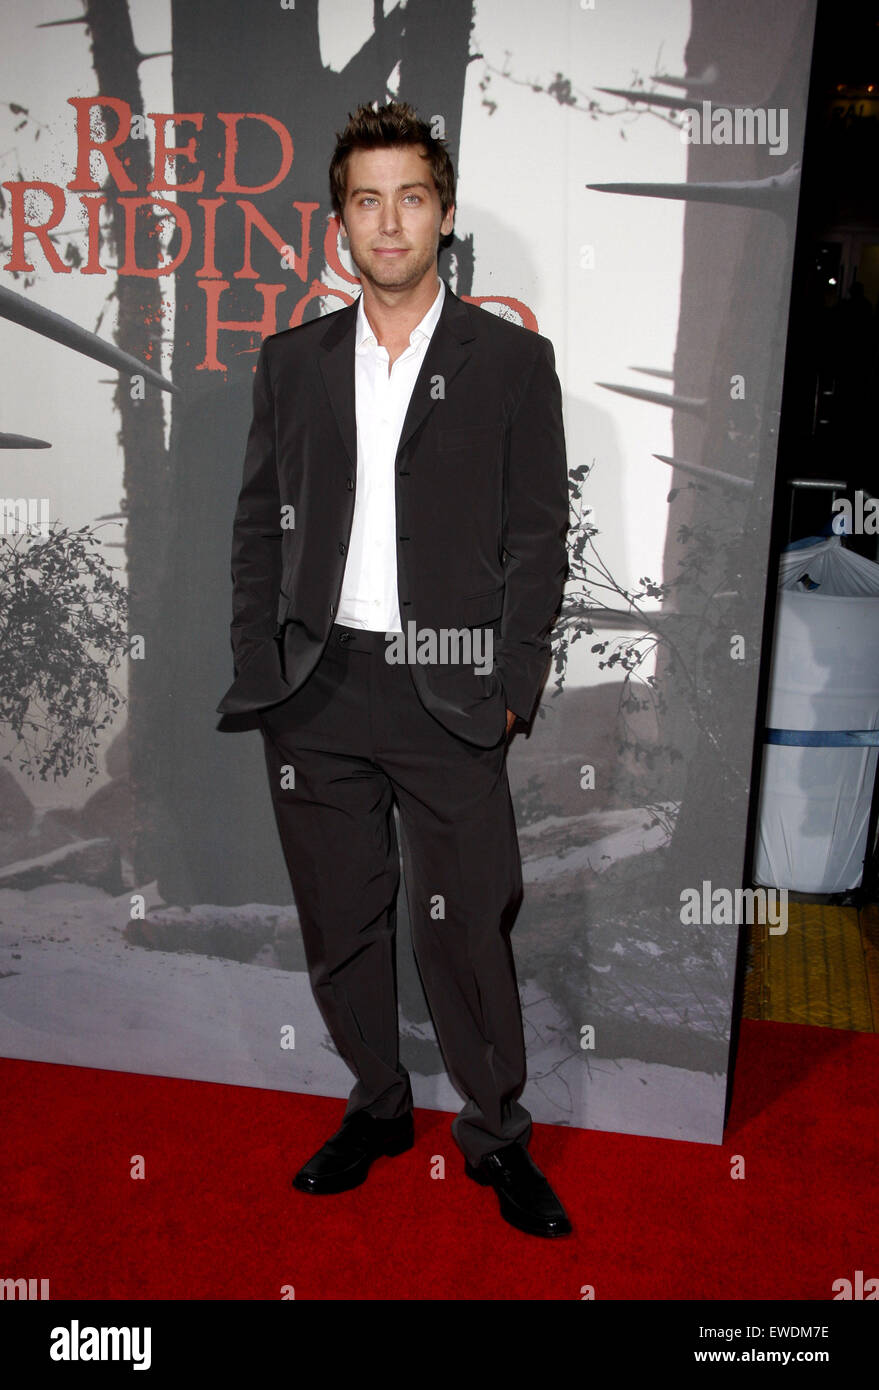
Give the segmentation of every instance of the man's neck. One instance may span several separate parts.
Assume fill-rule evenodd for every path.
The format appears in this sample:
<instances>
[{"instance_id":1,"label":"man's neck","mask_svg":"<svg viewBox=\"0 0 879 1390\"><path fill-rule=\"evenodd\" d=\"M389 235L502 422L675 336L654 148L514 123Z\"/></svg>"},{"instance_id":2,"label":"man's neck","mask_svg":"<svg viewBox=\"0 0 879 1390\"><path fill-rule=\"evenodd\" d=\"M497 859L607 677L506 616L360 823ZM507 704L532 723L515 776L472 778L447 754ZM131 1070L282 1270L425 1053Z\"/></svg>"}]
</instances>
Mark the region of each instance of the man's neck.
<instances>
[{"instance_id":1,"label":"man's neck","mask_svg":"<svg viewBox=\"0 0 879 1390\"><path fill-rule=\"evenodd\" d=\"M412 290L401 292L389 291L364 280L362 290L364 312L378 343L389 350L396 349L398 354L408 346L410 335L432 306L439 290L439 279L435 265Z\"/></svg>"}]
</instances>

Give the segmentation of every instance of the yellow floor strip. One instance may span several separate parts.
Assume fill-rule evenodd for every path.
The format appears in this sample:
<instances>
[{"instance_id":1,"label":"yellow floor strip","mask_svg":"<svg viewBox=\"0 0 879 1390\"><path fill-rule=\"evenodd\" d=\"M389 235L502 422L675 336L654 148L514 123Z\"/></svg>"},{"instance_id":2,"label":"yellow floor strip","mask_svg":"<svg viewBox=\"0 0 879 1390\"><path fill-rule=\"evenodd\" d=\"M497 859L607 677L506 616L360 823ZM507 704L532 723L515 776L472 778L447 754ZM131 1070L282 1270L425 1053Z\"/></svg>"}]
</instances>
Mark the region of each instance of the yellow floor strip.
<instances>
[{"instance_id":1,"label":"yellow floor strip","mask_svg":"<svg viewBox=\"0 0 879 1390\"><path fill-rule=\"evenodd\" d=\"M765 925L751 928L750 948L751 962L745 978L744 1017L863 1031L879 1031L879 911L874 904L861 910L808 902L788 902L788 934L770 936Z\"/></svg>"},{"instance_id":2,"label":"yellow floor strip","mask_svg":"<svg viewBox=\"0 0 879 1390\"><path fill-rule=\"evenodd\" d=\"M744 980L743 1005L743 1016L747 1018L761 1020L767 1017L768 999L768 988L766 978L766 955L768 943L768 928L766 923L749 925L748 955Z\"/></svg>"},{"instance_id":3,"label":"yellow floor strip","mask_svg":"<svg viewBox=\"0 0 879 1390\"><path fill-rule=\"evenodd\" d=\"M859 913L866 971L873 1018L873 1031L879 1031L879 906L870 903Z\"/></svg>"}]
</instances>

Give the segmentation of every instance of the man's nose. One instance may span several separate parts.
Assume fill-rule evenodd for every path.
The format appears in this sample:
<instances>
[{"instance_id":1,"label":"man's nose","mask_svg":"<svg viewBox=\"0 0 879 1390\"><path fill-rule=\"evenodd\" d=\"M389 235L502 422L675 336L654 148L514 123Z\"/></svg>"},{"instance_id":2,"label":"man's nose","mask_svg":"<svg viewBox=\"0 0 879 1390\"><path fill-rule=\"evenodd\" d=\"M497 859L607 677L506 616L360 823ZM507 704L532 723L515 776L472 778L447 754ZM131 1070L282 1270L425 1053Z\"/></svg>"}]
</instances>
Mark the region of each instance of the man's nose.
<instances>
[{"instance_id":1,"label":"man's nose","mask_svg":"<svg viewBox=\"0 0 879 1390\"><path fill-rule=\"evenodd\" d=\"M395 206L386 204L383 210L381 221L381 230L384 235L396 235L400 230L400 220L398 211Z\"/></svg>"}]
</instances>

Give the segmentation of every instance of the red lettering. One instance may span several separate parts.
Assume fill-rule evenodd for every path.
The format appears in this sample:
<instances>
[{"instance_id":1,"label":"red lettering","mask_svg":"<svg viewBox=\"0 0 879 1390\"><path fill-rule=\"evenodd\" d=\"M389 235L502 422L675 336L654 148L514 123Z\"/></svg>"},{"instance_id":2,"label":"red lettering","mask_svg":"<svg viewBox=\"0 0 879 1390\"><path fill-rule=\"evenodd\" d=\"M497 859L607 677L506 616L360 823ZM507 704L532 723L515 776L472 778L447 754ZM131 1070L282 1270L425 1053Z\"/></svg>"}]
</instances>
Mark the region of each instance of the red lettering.
<instances>
[{"instance_id":1,"label":"red lettering","mask_svg":"<svg viewBox=\"0 0 879 1390\"><path fill-rule=\"evenodd\" d=\"M189 251L192 239L190 219L182 207L152 195L120 200L124 213L125 260L119 267L118 274L150 278L157 278L169 274L181 265ZM156 205L161 207L173 218L181 232L181 248L173 260L162 265L142 268L136 264L135 245L136 217L139 209Z\"/></svg>"},{"instance_id":2,"label":"red lettering","mask_svg":"<svg viewBox=\"0 0 879 1390\"><path fill-rule=\"evenodd\" d=\"M57 273L71 273L72 267L61 259L48 234L63 218L66 206L66 199L63 189L54 184L37 181L8 181L1 185L10 191L12 229L11 256L4 269L17 272L32 271L36 268L25 256L25 233L29 232L36 237L51 269ZM49 197L52 207L47 221L41 223L28 221L24 195L30 190L44 193Z\"/></svg>"},{"instance_id":3,"label":"red lettering","mask_svg":"<svg viewBox=\"0 0 879 1390\"><path fill-rule=\"evenodd\" d=\"M81 267L81 274L97 274L104 275L108 272L100 265L100 210L108 201L104 196L96 198L81 196L79 200L86 210L87 218L87 235L88 257L86 264Z\"/></svg>"},{"instance_id":4,"label":"red lettering","mask_svg":"<svg viewBox=\"0 0 879 1390\"><path fill-rule=\"evenodd\" d=\"M345 291L329 287L318 281L313 281L307 292L297 303L291 316L288 327L295 327L303 322L304 310L308 303L315 299L337 298L342 300L344 304L351 305L355 299Z\"/></svg>"},{"instance_id":5,"label":"red lettering","mask_svg":"<svg viewBox=\"0 0 879 1390\"><path fill-rule=\"evenodd\" d=\"M201 199L197 200L199 206L203 208L205 213L204 232L204 258L202 267L196 272L196 279L207 278L220 278L221 273L215 264L216 222L216 213L220 206L224 205L226 201L223 197L214 199Z\"/></svg>"},{"instance_id":6,"label":"red lettering","mask_svg":"<svg viewBox=\"0 0 879 1390\"><path fill-rule=\"evenodd\" d=\"M177 124L186 122L194 124L197 130L201 130L204 118L203 113L178 114L174 113L147 113L155 128L155 147L154 178L147 186L147 191L172 191L185 189L193 192L202 190L204 182L204 171L200 172L195 180L188 183L177 182L173 184L166 183L167 167L167 159L183 157L195 164L195 135L184 146L165 146L165 125L169 120Z\"/></svg>"},{"instance_id":7,"label":"red lettering","mask_svg":"<svg viewBox=\"0 0 879 1390\"><path fill-rule=\"evenodd\" d=\"M534 332L538 332L538 324L535 314L521 301L514 298L496 295L477 296L461 295L460 298L466 302L480 306L485 303L496 303L505 305L513 309L521 317L523 326Z\"/></svg>"},{"instance_id":8,"label":"red lettering","mask_svg":"<svg viewBox=\"0 0 879 1390\"><path fill-rule=\"evenodd\" d=\"M275 331L277 298L285 287L281 284L275 285L256 283L253 288L263 297L263 315L260 321L232 321L219 319L219 303L222 292L231 286L227 280L210 280L200 281L206 295L206 339L205 358L197 365L196 370L226 370L226 364L220 361L217 354L217 339L219 330L259 333L262 338Z\"/></svg>"},{"instance_id":9,"label":"red lettering","mask_svg":"<svg viewBox=\"0 0 879 1390\"><path fill-rule=\"evenodd\" d=\"M238 200L238 206L242 209L245 218L244 241L244 259L242 269L236 272L234 278L258 278L258 273L253 267L251 261L251 228L256 227L279 252L292 249L289 245L249 200ZM307 272L307 265L310 254L310 231L312 214L319 207L319 203L293 203L294 208L299 212L302 228L300 254L293 252L293 270L304 282Z\"/></svg>"},{"instance_id":10,"label":"red lettering","mask_svg":"<svg viewBox=\"0 0 879 1390\"><path fill-rule=\"evenodd\" d=\"M217 113L217 118L226 125L225 159L223 181L215 188L218 193L251 194L265 192L278 186L288 174L293 160L293 144L291 136L282 122L268 115L257 113ZM261 121L277 134L281 145L281 167L273 179L261 185L245 186L237 182L235 164L238 148L238 123L244 119Z\"/></svg>"},{"instance_id":11,"label":"red lettering","mask_svg":"<svg viewBox=\"0 0 879 1390\"><path fill-rule=\"evenodd\" d=\"M101 96L93 98L69 98L68 102L76 109L77 159L76 172L66 188L76 191L101 191L101 185L91 176L90 157L92 152L99 152L104 159L110 176L121 191L136 191L136 185L126 173L115 151L115 147L128 139L131 125L131 109L126 101ZM91 133L91 110L96 107L105 107L115 111L119 123L115 134L104 140L95 140Z\"/></svg>"}]
</instances>

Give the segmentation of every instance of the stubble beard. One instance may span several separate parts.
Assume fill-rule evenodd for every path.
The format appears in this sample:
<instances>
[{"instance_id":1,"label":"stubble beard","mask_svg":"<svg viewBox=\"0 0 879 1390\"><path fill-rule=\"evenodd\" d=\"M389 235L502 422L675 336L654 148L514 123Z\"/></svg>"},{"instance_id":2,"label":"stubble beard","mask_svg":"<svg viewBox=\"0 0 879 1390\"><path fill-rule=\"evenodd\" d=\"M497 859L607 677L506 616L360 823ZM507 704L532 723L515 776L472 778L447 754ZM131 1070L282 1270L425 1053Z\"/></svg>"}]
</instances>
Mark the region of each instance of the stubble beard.
<instances>
[{"instance_id":1,"label":"stubble beard","mask_svg":"<svg viewBox=\"0 0 879 1390\"><path fill-rule=\"evenodd\" d=\"M368 264L362 266L352 251L352 256L361 278L367 280L372 287L386 291L404 291L416 284L432 269L436 268L438 248L434 248L433 252L425 251L417 261L401 264L395 267L393 261L383 266L381 257L376 260L371 258Z\"/></svg>"}]
</instances>

